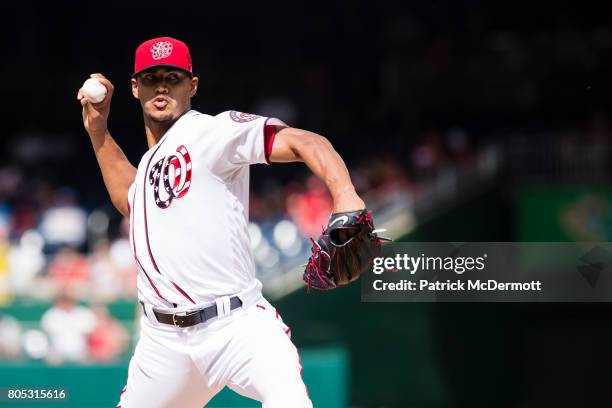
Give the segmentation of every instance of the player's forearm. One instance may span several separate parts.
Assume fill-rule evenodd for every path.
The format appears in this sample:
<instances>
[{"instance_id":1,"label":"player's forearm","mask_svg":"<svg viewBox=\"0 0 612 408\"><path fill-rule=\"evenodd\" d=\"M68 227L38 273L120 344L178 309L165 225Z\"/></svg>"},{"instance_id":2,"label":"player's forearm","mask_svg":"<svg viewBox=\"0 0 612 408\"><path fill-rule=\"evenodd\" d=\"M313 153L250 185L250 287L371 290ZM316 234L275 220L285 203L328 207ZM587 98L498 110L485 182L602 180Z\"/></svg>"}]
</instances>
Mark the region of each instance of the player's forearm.
<instances>
[{"instance_id":1,"label":"player's forearm","mask_svg":"<svg viewBox=\"0 0 612 408\"><path fill-rule=\"evenodd\" d=\"M329 190L334 202L334 211L351 211L365 208L365 204L357 194L350 178L349 172L344 162L328 140L322 136L309 132L306 133L299 143L296 144L293 149L296 156L307 165L312 172L324 182Z\"/></svg>"},{"instance_id":2,"label":"player's forearm","mask_svg":"<svg viewBox=\"0 0 612 408\"><path fill-rule=\"evenodd\" d=\"M116 143L108 131L102 134L90 135L95 154L102 173L104 182L114 206L125 216L129 216L129 211L127 203L128 190L134 179L136 174L136 168L132 166L121 149Z\"/></svg>"}]
</instances>

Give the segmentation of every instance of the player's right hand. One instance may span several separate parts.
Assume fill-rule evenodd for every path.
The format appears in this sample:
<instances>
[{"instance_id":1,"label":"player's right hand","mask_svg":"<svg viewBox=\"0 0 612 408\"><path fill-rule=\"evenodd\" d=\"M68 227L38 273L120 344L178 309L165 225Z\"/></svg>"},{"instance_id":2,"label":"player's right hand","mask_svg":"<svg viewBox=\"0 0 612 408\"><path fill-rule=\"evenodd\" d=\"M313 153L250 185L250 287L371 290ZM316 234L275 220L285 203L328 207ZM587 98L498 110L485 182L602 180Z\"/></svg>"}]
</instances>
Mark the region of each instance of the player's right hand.
<instances>
[{"instance_id":1,"label":"player's right hand","mask_svg":"<svg viewBox=\"0 0 612 408\"><path fill-rule=\"evenodd\" d=\"M103 101L97 103L93 103L83 96L80 89L77 95L77 99L80 101L82 108L83 123L86 130L91 136L96 135L103 135L107 130L107 121L110 110L110 105L114 88L111 82L102 75L98 73L90 74L90 77L98 79L107 89L107 94Z\"/></svg>"}]
</instances>

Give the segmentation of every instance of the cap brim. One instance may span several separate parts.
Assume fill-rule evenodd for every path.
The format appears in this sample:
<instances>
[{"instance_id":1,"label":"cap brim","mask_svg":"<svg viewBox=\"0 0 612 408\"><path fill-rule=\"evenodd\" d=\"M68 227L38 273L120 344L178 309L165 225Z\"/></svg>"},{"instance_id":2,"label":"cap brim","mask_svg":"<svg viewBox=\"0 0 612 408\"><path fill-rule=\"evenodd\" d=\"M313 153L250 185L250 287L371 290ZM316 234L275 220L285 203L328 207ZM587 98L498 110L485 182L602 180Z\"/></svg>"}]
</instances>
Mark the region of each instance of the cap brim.
<instances>
[{"instance_id":1,"label":"cap brim","mask_svg":"<svg viewBox=\"0 0 612 408\"><path fill-rule=\"evenodd\" d=\"M193 72L187 70L182 67L170 64L159 64L155 65L152 65L132 74L131 78L135 78L138 75L146 71L157 68L161 67L165 67L169 68L178 69L182 71L187 73L190 77L193 77Z\"/></svg>"}]
</instances>

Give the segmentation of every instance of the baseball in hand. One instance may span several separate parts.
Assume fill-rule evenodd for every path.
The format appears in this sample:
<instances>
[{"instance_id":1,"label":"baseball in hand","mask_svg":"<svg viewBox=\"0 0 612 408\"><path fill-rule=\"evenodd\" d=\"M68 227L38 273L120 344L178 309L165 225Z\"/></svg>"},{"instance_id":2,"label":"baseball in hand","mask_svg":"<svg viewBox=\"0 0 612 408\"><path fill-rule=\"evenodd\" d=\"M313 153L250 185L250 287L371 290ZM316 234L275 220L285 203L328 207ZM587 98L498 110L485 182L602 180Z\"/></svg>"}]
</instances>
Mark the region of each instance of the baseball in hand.
<instances>
[{"instance_id":1,"label":"baseball in hand","mask_svg":"<svg viewBox=\"0 0 612 408\"><path fill-rule=\"evenodd\" d=\"M88 78L84 83L81 88L81 95L87 98L90 102L94 103L98 103L103 101L107 93L107 89L98 79L94 78Z\"/></svg>"}]
</instances>

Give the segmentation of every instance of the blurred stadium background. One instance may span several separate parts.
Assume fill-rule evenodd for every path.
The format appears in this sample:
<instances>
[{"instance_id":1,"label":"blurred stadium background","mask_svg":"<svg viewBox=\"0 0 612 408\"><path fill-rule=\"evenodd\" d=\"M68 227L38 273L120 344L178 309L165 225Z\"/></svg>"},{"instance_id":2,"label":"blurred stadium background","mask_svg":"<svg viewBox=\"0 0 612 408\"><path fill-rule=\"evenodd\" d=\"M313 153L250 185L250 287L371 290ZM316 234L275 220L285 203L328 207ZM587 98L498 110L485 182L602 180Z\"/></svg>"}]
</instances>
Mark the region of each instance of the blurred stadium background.
<instances>
[{"instance_id":1,"label":"blurred stadium background","mask_svg":"<svg viewBox=\"0 0 612 408\"><path fill-rule=\"evenodd\" d=\"M376 223L397 240L432 241L609 241L612 232L611 141L612 31L608 14L583 4L543 3L520 6L515 3L440 0L427 2L308 2L300 4L174 4L159 8L143 4L62 10L56 5L7 9L0 30L3 39L2 90L2 133L0 147L0 387L65 387L71 396L65 406L92 407L113 406L124 383L131 350L136 341L135 268L131 258L125 224L108 199L80 117L76 91L90 72L102 72L116 84L109 128L134 164L146 149L140 110L129 89L134 49L144 38L171 34L189 43L201 85L192 107L210 114L230 109L276 116L292 125L327 135L346 161L358 189L375 213ZM612 308L605 304L361 304L359 284L330 293L305 294L300 268L308 254L307 238L318 233L330 212L331 201L323 185L299 165L278 165L252 168L251 237L259 274L268 295L292 327L293 339L301 351L306 381L316 407L610 407ZM257 406L225 392L209 406Z\"/></svg>"}]
</instances>

